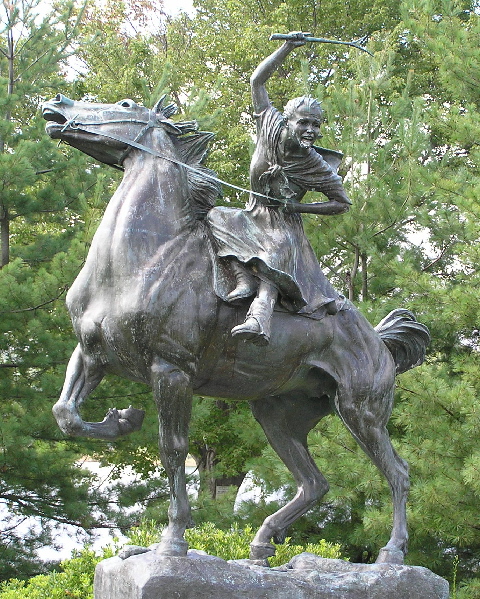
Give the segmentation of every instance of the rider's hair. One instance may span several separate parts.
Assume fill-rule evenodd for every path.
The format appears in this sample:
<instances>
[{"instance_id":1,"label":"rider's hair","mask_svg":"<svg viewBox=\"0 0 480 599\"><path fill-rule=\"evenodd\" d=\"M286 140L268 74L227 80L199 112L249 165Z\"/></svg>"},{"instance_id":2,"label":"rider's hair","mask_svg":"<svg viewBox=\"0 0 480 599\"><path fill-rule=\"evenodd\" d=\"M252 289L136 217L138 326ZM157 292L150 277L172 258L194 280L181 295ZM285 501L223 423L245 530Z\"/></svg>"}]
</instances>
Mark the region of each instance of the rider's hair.
<instances>
[{"instance_id":1,"label":"rider's hair","mask_svg":"<svg viewBox=\"0 0 480 599\"><path fill-rule=\"evenodd\" d=\"M323 110L320 103L317 99L307 96L302 96L289 100L285 106L283 115L285 120L291 117L301 106L305 106L309 110L314 110L312 109L320 110L321 116L323 118Z\"/></svg>"}]
</instances>

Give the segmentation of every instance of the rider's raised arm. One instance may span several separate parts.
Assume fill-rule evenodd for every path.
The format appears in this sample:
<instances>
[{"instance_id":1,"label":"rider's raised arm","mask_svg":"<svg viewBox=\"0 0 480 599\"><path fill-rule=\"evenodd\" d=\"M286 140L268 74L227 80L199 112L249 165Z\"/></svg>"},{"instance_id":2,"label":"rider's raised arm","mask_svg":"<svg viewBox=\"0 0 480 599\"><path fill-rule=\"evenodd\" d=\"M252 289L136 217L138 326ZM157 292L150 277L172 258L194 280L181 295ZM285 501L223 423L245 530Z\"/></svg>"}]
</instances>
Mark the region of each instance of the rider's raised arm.
<instances>
[{"instance_id":1,"label":"rider's raised arm","mask_svg":"<svg viewBox=\"0 0 480 599\"><path fill-rule=\"evenodd\" d=\"M253 73L250 79L251 89L254 111L258 114L270 106L270 102L265 85L267 81L278 67L282 64L288 54L297 47L306 44L303 40L304 34L296 32L294 35L297 37L297 41L288 41L260 63Z\"/></svg>"}]
</instances>

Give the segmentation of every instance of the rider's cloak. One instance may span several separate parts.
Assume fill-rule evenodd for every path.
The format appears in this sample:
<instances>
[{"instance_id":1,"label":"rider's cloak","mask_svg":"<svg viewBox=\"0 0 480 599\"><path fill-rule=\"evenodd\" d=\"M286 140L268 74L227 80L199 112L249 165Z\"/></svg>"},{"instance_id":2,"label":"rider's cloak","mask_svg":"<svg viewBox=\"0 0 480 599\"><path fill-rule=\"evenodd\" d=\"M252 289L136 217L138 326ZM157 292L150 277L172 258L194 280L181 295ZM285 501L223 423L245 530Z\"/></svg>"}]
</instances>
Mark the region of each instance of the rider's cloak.
<instances>
[{"instance_id":1,"label":"rider's cloak","mask_svg":"<svg viewBox=\"0 0 480 599\"><path fill-rule=\"evenodd\" d=\"M278 288L282 304L289 310L311 313L338 295L324 276L314 252L305 234L301 215L297 213L291 214L282 209L288 199L299 200L309 190L320 191L330 199L345 198L341 177L336 172L341 156L338 152L310 147L307 157L289 161L279 151L280 134L285 126L283 115L272 106L257 116L257 145L251 161L250 173L251 195L245 210L223 207L217 207L210 211L208 219L221 257L233 257L246 265L261 279L266 279ZM270 197L256 196L254 191Z\"/></svg>"}]
</instances>

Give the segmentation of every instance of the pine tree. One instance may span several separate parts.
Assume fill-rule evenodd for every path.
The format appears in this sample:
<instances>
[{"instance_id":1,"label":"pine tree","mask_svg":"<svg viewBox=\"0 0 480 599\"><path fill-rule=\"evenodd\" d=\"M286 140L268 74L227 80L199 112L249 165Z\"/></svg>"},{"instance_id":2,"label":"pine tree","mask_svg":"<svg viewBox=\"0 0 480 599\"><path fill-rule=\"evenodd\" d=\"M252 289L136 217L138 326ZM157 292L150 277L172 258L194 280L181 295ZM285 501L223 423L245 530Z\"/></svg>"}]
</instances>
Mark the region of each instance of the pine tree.
<instances>
[{"instance_id":1,"label":"pine tree","mask_svg":"<svg viewBox=\"0 0 480 599\"><path fill-rule=\"evenodd\" d=\"M71 3L57 4L48 15L33 0L29 2L9 2L2 5L0 41L0 209L2 252L0 276L0 405L2 416L0 427L0 506L2 510L2 526L0 532L0 579L28 575L42 568L35 556L38 547L51 543L58 528L67 522L86 529L96 526L112 526L108 498L96 492L87 471L74 466L81 456L95 453L86 441L74 442L64 438L54 423L51 408L61 389L65 367L75 343L64 305L65 293L84 260L93 228L91 221L104 199L111 180L78 153L55 147L46 134L40 111L42 102L67 89L67 57L71 52L82 10Z\"/></svg>"},{"instance_id":2,"label":"pine tree","mask_svg":"<svg viewBox=\"0 0 480 599\"><path fill-rule=\"evenodd\" d=\"M398 378L397 405L389 427L396 447L411 465L412 485L410 505L410 563L422 564L448 576L455 555L460 555L460 575L474 577L478 554L478 450L476 446L478 381L478 126L478 16L471 1L415 0L358 3L348 21L337 19L345 4L331 0L318 7L293 0L236 4L199 0L195 18L182 15L153 39L137 34L120 39L116 25L108 31L108 70L102 66L99 51L82 48L82 57L90 68L75 84L80 96L92 89L101 100L117 101L115 78L107 72L117 73L123 60L130 73L117 87L147 103L158 85L167 86L183 111L194 115L196 100L202 115L215 113L217 138L208 163L226 180L246 187L253 126L247 78L255 67L273 48L268 35L300 28L319 36L353 39L368 33L374 58L325 46L306 46L294 54L280 77L272 78L268 88L275 106L281 107L289 97L310 91L322 97L328 118L321 144L345 152L344 173L354 204L349 214L333 219L308 218L307 230L328 275L374 324L392 308L407 307L430 327L433 339L426 365ZM351 559L368 561L389 536L390 500L388 487L339 422L334 417L325 419L311 435L311 448L332 489L326 502L297 524L292 535L326 538L347 545ZM262 449L258 437L231 434L246 422L240 412L201 400L192 427L192 448L198 442L198 457L212 448L218 473L243 473L252 465L266 492L291 480L268 448L257 461L246 457L245 446L254 454ZM138 468L147 454L146 474L153 465L155 432L147 427L134 460ZM125 464L135 452L135 441L122 441L107 459ZM93 415L104 408L107 392L97 391L98 406L88 407ZM224 201L242 206L245 198L226 190ZM93 14L84 35L91 35L98 17ZM266 514L255 505L253 519ZM29 345L15 339L16 351ZM72 277L73 267L67 259L65 268ZM125 387L112 381L120 395ZM132 385L130 393L143 393ZM145 406L151 403L145 390ZM210 433L206 443L202 431Z\"/></svg>"}]
</instances>

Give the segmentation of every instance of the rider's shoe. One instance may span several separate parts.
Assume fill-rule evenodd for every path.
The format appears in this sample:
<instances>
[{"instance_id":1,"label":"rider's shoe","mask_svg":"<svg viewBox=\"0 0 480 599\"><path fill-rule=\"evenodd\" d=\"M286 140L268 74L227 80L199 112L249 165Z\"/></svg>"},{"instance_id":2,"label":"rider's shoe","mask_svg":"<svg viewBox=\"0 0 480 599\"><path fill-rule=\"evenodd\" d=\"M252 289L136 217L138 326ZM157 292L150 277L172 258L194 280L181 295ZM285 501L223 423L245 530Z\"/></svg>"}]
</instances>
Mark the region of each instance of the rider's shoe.
<instances>
[{"instance_id":1,"label":"rider's shoe","mask_svg":"<svg viewBox=\"0 0 480 599\"><path fill-rule=\"evenodd\" d=\"M256 293L258 284L255 278L247 271L245 267L235 260L230 261L232 271L234 275L236 283L236 288L226 296L226 301L233 303L249 297Z\"/></svg>"},{"instance_id":2,"label":"rider's shoe","mask_svg":"<svg viewBox=\"0 0 480 599\"><path fill-rule=\"evenodd\" d=\"M268 345L270 338L270 327L274 301L267 301L257 297L253 301L243 323L234 327L231 332L232 336L244 340L249 341L262 346Z\"/></svg>"},{"instance_id":3,"label":"rider's shoe","mask_svg":"<svg viewBox=\"0 0 480 599\"><path fill-rule=\"evenodd\" d=\"M245 320L245 322L233 328L231 332L233 336L241 340L250 341L261 346L266 346L269 342L269 337L262 329L258 321L255 317L251 316Z\"/></svg>"}]
</instances>

